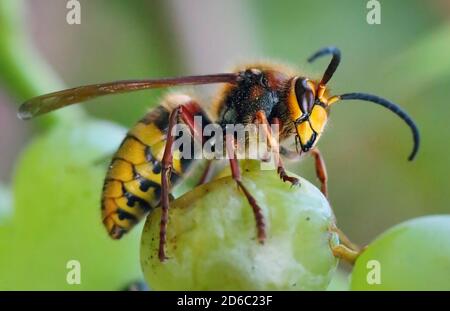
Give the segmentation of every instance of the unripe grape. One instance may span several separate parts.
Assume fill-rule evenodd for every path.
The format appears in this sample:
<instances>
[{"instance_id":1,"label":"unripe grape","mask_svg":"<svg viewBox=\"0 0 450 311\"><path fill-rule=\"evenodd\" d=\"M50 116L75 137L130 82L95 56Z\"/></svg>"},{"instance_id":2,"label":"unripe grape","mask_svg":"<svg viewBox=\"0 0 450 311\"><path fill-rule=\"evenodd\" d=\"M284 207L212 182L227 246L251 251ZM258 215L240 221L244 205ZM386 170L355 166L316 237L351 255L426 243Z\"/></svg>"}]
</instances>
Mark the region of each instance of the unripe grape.
<instances>
[{"instance_id":1,"label":"unripe grape","mask_svg":"<svg viewBox=\"0 0 450 311\"><path fill-rule=\"evenodd\" d=\"M172 202L170 208L166 251L169 259L162 263L158 260L159 227L161 211L159 208L148 218L143 232L141 246L141 262L146 279L151 288L157 290L325 290L337 265L337 260L332 254L330 246L338 243L337 235L328 228L334 224L334 216L326 199L317 188L302 178L300 187L291 187L289 183L283 183L274 171L260 171L246 167L243 171L243 182L259 203L265 215L267 238L263 245L256 240L256 227L253 212L246 198L229 176L198 187Z\"/></svg>"},{"instance_id":2,"label":"unripe grape","mask_svg":"<svg viewBox=\"0 0 450 311\"><path fill-rule=\"evenodd\" d=\"M352 275L351 286L352 290L450 290L450 215L437 215L418 218L401 223L385 232L372 243L368 247L357 260Z\"/></svg>"},{"instance_id":3,"label":"unripe grape","mask_svg":"<svg viewBox=\"0 0 450 311\"><path fill-rule=\"evenodd\" d=\"M36 137L24 151L18 162L13 184L14 196L14 209L11 224L8 228L1 228L2 238L9 241L1 251L0 282L0 289L32 290L118 290L141 277L139 262L139 228L119 242L110 239L101 222L100 203L102 184L111 155L118 146L125 132L122 128L107 122L80 121L73 124L61 124ZM67 263L73 259L80 263L81 284L71 285L67 282L67 276L72 266L67 267Z\"/></svg>"}]
</instances>

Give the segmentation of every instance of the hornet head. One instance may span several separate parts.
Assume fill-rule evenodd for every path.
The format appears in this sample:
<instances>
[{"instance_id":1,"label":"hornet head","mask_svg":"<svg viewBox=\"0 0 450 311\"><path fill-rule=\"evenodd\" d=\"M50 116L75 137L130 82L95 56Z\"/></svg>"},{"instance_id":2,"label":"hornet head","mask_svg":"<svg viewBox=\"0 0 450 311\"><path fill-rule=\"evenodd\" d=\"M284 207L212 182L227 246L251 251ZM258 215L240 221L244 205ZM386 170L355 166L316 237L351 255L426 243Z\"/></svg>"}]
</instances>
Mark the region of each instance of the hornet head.
<instances>
[{"instance_id":1,"label":"hornet head","mask_svg":"<svg viewBox=\"0 0 450 311\"><path fill-rule=\"evenodd\" d=\"M291 79L286 100L286 104L288 109L291 121L294 123L296 139L296 143L300 143L301 149L305 153L315 146L322 133L327 122L330 106L341 100L361 100L381 105L397 115L409 126L412 132L414 144L413 149L408 159L412 160L415 156L418 150L419 144L419 133L417 127L412 119L397 105L387 100L377 96L363 93L348 93L340 95L329 96L326 84L331 78L339 65L341 56L339 50L334 47L327 47L317 52L308 59L310 63L319 57L330 54L332 55L332 59L320 81L315 81L302 77L298 76Z\"/></svg>"}]
</instances>

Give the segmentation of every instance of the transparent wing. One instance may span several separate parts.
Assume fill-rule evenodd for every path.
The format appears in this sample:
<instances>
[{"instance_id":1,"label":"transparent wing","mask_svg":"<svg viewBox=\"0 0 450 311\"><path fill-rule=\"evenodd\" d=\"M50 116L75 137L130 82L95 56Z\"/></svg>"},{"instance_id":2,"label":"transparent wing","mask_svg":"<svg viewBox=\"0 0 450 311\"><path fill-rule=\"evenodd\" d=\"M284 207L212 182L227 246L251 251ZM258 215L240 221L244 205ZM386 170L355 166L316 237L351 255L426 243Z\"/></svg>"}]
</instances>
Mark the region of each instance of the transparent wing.
<instances>
[{"instance_id":1,"label":"transparent wing","mask_svg":"<svg viewBox=\"0 0 450 311\"><path fill-rule=\"evenodd\" d=\"M170 78L135 80L128 80L82 86L55 92L33 98L23 103L19 108L18 117L23 120L30 119L36 116L70 105L86 101L102 96L129 92L155 88L161 88L180 85L193 85L219 83L236 83L239 74L233 73L218 74L195 76L189 76Z\"/></svg>"}]
</instances>

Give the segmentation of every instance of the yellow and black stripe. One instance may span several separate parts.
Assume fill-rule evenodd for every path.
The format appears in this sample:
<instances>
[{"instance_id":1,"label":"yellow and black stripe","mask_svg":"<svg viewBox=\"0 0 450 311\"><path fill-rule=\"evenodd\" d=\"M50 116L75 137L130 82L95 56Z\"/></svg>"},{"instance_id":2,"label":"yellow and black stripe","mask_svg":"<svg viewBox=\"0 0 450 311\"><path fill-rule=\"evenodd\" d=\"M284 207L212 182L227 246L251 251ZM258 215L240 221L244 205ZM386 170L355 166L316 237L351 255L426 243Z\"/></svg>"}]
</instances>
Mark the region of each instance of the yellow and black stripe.
<instances>
[{"instance_id":1,"label":"yellow and black stripe","mask_svg":"<svg viewBox=\"0 0 450 311\"><path fill-rule=\"evenodd\" d=\"M161 162L165 146L170 110L163 106L158 106L137 123L128 133L113 158L105 179L102 196L102 214L103 222L110 236L115 239L121 238L123 234L129 231L142 219L159 204L161 189ZM174 184L181 175L185 172L192 161L191 159L180 159L174 156L173 163L173 171L170 182Z\"/></svg>"}]
</instances>

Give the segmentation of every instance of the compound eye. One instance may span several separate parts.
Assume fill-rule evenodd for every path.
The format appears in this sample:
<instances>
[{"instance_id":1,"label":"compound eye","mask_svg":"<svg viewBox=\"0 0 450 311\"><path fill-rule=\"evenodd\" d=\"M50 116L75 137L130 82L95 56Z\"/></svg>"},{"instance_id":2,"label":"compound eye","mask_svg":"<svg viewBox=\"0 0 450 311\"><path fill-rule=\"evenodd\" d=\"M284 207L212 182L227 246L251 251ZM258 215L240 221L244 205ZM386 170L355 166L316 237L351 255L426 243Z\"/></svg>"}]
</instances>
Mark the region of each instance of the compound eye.
<instances>
[{"instance_id":1,"label":"compound eye","mask_svg":"<svg viewBox=\"0 0 450 311\"><path fill-rule=\"evenodd\" d=\"M298 104L303 114L308 114L312 110L314 103L314 95L313 91L308 84L308 80L300 78L296 80L295 87L295 92Z\"/></svg>"}]
</instances>

